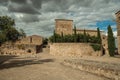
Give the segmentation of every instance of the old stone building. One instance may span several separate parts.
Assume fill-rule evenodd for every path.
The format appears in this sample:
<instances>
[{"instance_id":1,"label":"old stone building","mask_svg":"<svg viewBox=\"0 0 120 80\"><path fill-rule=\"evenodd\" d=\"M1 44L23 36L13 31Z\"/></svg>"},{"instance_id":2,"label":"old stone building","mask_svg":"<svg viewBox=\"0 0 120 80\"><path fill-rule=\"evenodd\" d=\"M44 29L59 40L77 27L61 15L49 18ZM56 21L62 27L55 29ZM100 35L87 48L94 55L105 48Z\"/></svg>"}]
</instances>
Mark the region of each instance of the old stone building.
<instances>
[{"instance_id":1,"label":"old stone building","mask_svg":"<svg viewBox=\"0 0 120 80\"><path fill-rule=\"evenodd\" d=\"M39 53L40 52L42 48L40 47L42 47L43 37L36 35L31 35L33 36L29 36L22 39L15 43L18 45L22 45L25 46L27 52L31 51L31 52L35 53Z\"/></svg>"},{"instance_id":2,"label":"old stone building","mask_svg":"<svg viewBox=\"0 0 120 80\"><path fill-rule=\"evenodd\" d=\"M7 42L1 46L2 50L2 53L5 54L14 54L12 55L21 54L25 54L30 53L34 54L38 53L42 51L42 47L43 37L36 35L31 35L33 36L28 36L17 41L13 43L9 42Z\"/></svg>"},{"instance_id":3,"label":"old stone building","mask_svg":"<svg viewBox=\"0 0 120 80\"><path fill-rule=\"evenodd\" d=\"M118 48L118 52L120 55L120 11L119 11L115 14L116 16L117 28L117 36Z\"/></svg>"},{"instance_id":4,"label":"old stone building","mask_svg":"<svg viewBox=\"0 0 120 80\"><path fill-rule=\"evenodd\" d=\"M61 35L63 33L65 35L72 34L73 24L73 20L61 19L55 19L56 23L55 31L56 33Z\"/></svg>"},{"instance_id":5,"label":"old stone building","mask_svg":"<svg viewBox=\"0 0 120 80\"><path fill-rule=\"evenodd\" d=\"M73 34L74 33L73 24L73 20L59 19L54 20L56 21L56 25L55 30L56 33L61 35L63 32L63 35ZM104 31L100 31L101 35L102 42L103 50L103 54L107 54L108 56L108 48L107 37L108 36L104 35ZM97 36L97 30L89 30L85 29L85 32L91 36ZM76 33L80 33L83 34L84 33L84 29L76 29Z\"/></svg>"},{"instance_id":6,"label":"old stone building","mask_svg":"<svg viewBox=\"0 0 120 80\"><path fill-rule=\"evenodd\" d=\"M89 30L85 29L86 34L89 34L91 36L97 36L97 30ZM77 33L84 34L84 30L82 29L76 29L76 31ZM102 33L104 31L99 31Z\"/></svg>"},{"instance_id":7,"label":"old stone building","mask_svg":"<svg viewBox=\"0 0 120 80\"><path fill-rule=\"evenodd\" d=\"M56 23L55 30L56 33L61 35L63 32L63 35L73 34L74 33L73 24L73 20L61 19L55 19L56 22L55 25ZM85 29L86 33L92 36L97 36L97 30L89 30ZM83 35L84 31L83 29L76 29L77 34L78 33L82 33ZM102 30L101 33L103 32Z\"/></svg>"},{"instance_id":8,"label":"old stone building","mask_svg":"<svg viewBox=\"0 0 120 80\"><path fill-rule=\"evenodd\" d=\"M36 35L31 35L33 36L29 36L22 39L16 42L16 44L26 44L37 45L41 45L42 43L43 37Z\"/></svg>"}]
</instances>

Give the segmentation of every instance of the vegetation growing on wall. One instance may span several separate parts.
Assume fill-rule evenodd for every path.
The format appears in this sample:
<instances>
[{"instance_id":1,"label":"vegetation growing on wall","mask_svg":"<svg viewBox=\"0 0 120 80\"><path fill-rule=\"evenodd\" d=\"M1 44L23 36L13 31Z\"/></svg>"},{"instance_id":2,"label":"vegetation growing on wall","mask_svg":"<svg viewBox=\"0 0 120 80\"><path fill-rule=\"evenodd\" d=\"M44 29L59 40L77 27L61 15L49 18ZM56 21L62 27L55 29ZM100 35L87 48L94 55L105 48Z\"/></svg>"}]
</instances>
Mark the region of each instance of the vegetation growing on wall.
<instances>
[{"instance_id":1,"label":"vegetation growing on wall","mask_svg":"<svg viewBox=\"0 0 120 80\"><path fill-rule=\"evenodd\" d=\"M48 43L48 39L46 38L44 38L42 43L44 44L42 45L47 45Z\"/></svg>"},{"instance_id":2,"label":"vegetation growing on wall","mask_svg":"<svg viewBox=\"0 0 120 80\"><path fill-rule=\"evenodd\" d=\"M102 46L101 47L102 43L100 32L99 28L97 28L97 38L95 39L94 37L94 40L97 40L97 44L91 44L91 45L95 52L96 51L100 51Z\"/></svg>"},{"instance_id":3,"label":"vegetation growing on wall","mask_svg":"<svg viewBox=\"0 0 120 80\"><path fill-rule=\"evenodd\" d=\"M91 45L94 50L96 51L101 50L101 37L99 28L97 28L98 34L97 32L97 36L90 36L89 33L88 35L84 29L84 33L82 34L77 34L76 31L76 27L74 27L74 33L71 35L63 35L63 33L61 33L61 35L55 33L55 30L53 36L52 35L49 39L50 42L55 43L69 43L73 42L82 43L93 43Z\"/></svg>"},{"instance_id":4,"label":"vegetation growing on wall","mask_svg":"<svg viewBox=\"0 0 120 80\"><path fill-rule=\"evenodd\" d=\"M99 44L91 44L91 45L95 52L96 51L100 51L101 49L101 45Z\"/></svg>"}]
</instances>

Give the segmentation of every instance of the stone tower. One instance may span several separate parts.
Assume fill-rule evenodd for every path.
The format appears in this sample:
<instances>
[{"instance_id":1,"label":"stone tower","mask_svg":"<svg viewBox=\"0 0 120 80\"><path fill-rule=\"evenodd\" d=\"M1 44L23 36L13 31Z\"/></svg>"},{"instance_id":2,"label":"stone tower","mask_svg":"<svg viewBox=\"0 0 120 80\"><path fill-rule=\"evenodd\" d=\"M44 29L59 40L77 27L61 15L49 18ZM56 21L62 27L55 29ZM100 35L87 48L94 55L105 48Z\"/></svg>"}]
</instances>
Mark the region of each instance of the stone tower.
<instances>
[{"instance_id":1,"label":"stone tower","mask_svg":"<svg viewBox=\"0 0 120 80\"><path fill-rule=\"evenodd\" d=\"M117 43L118 47L118 52L120 55L120 12L119 10L116 14L115 12L116 17L117 27L117 39L118 45Z\"/></svg>"},{"instance_id":2,"label":"stone tower","mask_svg":"<svg viewBox=\"0 0 120 80\"><path fill-rule=\"evenodd\" d=\"M73 20L61 19L55 19L56 23L55 31L56 33L61 35L63 32L63 36L64 35L72 34L73 30L72 32L73 28Z\"/></svg>"}]
</instances>

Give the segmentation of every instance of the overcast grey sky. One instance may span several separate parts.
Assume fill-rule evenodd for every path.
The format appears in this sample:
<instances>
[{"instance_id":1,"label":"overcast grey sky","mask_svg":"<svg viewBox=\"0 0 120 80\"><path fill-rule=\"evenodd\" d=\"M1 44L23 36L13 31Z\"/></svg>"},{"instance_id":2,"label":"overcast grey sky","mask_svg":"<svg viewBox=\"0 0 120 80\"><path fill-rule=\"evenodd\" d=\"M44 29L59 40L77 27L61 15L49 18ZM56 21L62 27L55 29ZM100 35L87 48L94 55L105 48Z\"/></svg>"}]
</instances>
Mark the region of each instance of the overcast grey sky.
<instances>
[{"instance_id":1,"label":"overcast grey sky","mask_svg":"<svg viewBox=\"0 0 120 80\"><path fill-rule=\"evenodd\" d=\"M24 29L28 36L29 35L36 34L44 36L48 36L52 35L55 25L55 21L53 21L57 18L64 19L70 19L74 20L74 25L75 25L78 27L76 28L95 29L98 27L101 29L106 31L106 24L111 24L112 28L115 28L116 28L115 21L115 13L120 10L120 0L0 0L0 15L7 15L11 17L16 20L16 27ZM116 30L114 29L114 33L116 34Z\"/></svg>"}]
</instances>

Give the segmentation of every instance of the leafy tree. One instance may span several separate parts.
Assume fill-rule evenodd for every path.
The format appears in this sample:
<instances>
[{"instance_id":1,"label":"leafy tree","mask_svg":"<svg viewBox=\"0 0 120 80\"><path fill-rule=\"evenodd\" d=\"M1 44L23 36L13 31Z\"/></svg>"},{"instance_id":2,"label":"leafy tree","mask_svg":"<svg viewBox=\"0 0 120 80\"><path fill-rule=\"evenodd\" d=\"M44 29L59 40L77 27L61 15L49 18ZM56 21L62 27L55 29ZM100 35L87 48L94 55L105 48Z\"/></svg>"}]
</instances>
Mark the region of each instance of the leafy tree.
<instances>
[{"instance_id":1,"label":"leafy tree","mask_svg":"<svg viewBox=\"0 0 120 80\"><path fill-rule=\"evenodd\" d=\"M14 27L15 23L14 19L10 18L12 17L4 16L0 16L0 32L3 33L1 34L5 36L7 41L16 41L19 37L21 33L19 33L19 31Z\"/></svg>"},{"instance_id":2,"label":"leafy tree","mask_svg":"<svg viewBox=\"0 0 120 80\"><path fill-rule=\"evenodd\" d=\"M84 43L88 42L87 41L86 32L84 28Z\"/></svg>"},{"instance_id":3,"label":"leafy tree","mask_svg":"<svg viewBox=\"0 0 120 80\"><path fill-rule=\"evenodd\" d=\"M48 39L52 42L75 42L75 35L74 34L70 35L65 35L63 36L62 32L61 35L53 33L55 34ZM88 34L86 34L86 42L93 43L97 43L98 45L98 38L95 36L91 36ZM84 34L76 34L77 38L76 42L85 42L84 39Z\"/></svg>"},{"instance_id":4,"label":"leafy tree","mask_svg":"<svg viewBox=\"0 0 120 80\"><path fill-rule=\"evenodd\" d=\"M64 35L64 42L74 42L74 35Z\"/></svg>"},{"instance_id":5,"label":"leafy tree","mask_svg":"<svg viewBox=\"0 0 120 80\"><path fill-rule=\"evenodd\" d=\"M74 34L76 35L77 34L76 31L76 26L74 26Z\"/></svg>"},{"instance_id":6,"label":"leafy tree","mask_svg":"<svg viewBox=\"0 0 120 80\"><path fill-rule=\"evenodd\" d=\"M77 34L77 42L80 42L80 34Z\"/></svg>"},{"instance_id":7,"label":"leafy tree","mask_svg":"<svg viewBox=\"0 0 120 80\"><path fill-rule=\"evenodd\" d=\"M64 42L64 39L63 32L61 32L61 42Z\"/></svg>"},{"instance_id":8,"label":"leafy tree","mask_svg":"<svg viewBox=\"0 0 120 80\"><path fill-rule=\"evenodd\" d=\"M83 42L96 43L98 44L98 37L96 36L90 36L88 33L87 35L84 29L84 34L79 34L81 33L77 34L75 30L77 28L74 28L74 34L70 35L63 35L63 33L61 33L61 35L55 33L55 30L53 36L52 36L48 39L52 42L60 42L58 43L63 42Z\"/></svg>"},{"instance_id":9,"label":"leafy tree","mask_svg":"<svg viewBox=\"0 0 120 80\"><path fill-rule=\"evenodd\" d=\"M98 42L100 45L102 43L101 36L99 28L97 28L97 32Z\"/></svg>"},{"instance_id":10,"label":"leafy tree","mask_svg":"<svg viewBox=\"0 0 120 80\"><path fill-rule=\"evenodd\" d=\"M74 42L77 42L77 35L76 30L76 26L74 26Z\"/></svg>"},{"instance_id":11,"label":"leafy tree","mask_svg":"<svg viewBox=\"0 0 120 80\"><path fill-rule=\"evenodd\" d=\"M6 35L1 32L0 33L0 45L6 41Z\"/></svg>"},{"instance_id":12,"label":"leafy tree","mask_svg":"<svg viewBox=\"0 0 120 80\"><path fill-rule=\"evenodd\" d=\"M49 37L49 41L52 42L54 42L53 38L54 40L54 36L50 36L52 37Z\"/></svg>"},{"instance_id":13,"label":"leafy tree","mask_svg":"<svg viewBox=\"0 0 120 80\"><path fill-rule=\"evenodd\" d=\"M14 19L11 18L7 16L0 16L0 30L5 31L3 30L10 29L13 25L14 27L15 23Z\"/></svg>"},{"instance_id":14,"label":"leafy tree","mask_svg":"<svg viewBox=\"0 0 120 80\"><path fill-rule=\"evenodd\" d=\"M107 29L108 29L108 48L109 54L110 56L114 56L115 54L114 50L115 52L115 39L113 35L113 32L110 25L109 25Z\"/></svg>"},{"instance_id":15,"label":"leafy tree","mask_svg":"<svg viewBox=\"0 0 120 80\"><path fill-rule=\"evenodd\" d=\"M101 45L99 44L90 44L94 50L94 51L98 51L101 50Z\"/></svg>"},{"instance_id":16,"label":"leafy tree","mask_svg":"<svg viewBox=\"0 0 120 80\"><path fill-rule=\"evenodd\" d=\"M48 38L44 38L43 41L43 45L47 45L48 43Z\"/></svg>"},{"instance_id":17,"label":"leafy tree","mask_svg":"<svg viewBox=\"0 0 120 80\"><path fill-rule=\"evenodd\" d=\"M14 28L10 28L12 29L8 29L6 33L7 40L11 41L15 42L14 41L18 40L19 36L19 32Z\"/></svg>"},{"instance_id":18,"label":"leafy tree","mask_svg":"<svg viewBox=\"0 0 120 80\"><path fill-rule=\"evenodd\" d=\"M21 29L20 28L19 33L21 37L26 37L26 34L23 29Z\"/></svg>"},{"instance_id":19,"label":"leafy tree","mask_svg":"<svg viewBox=\"0 0 120 80\"><path fill-rule=\"evenodd\" d=\"M56 34L54 29L53 41L54 42L56 42Z\"/></svg>"}]
</instances>

